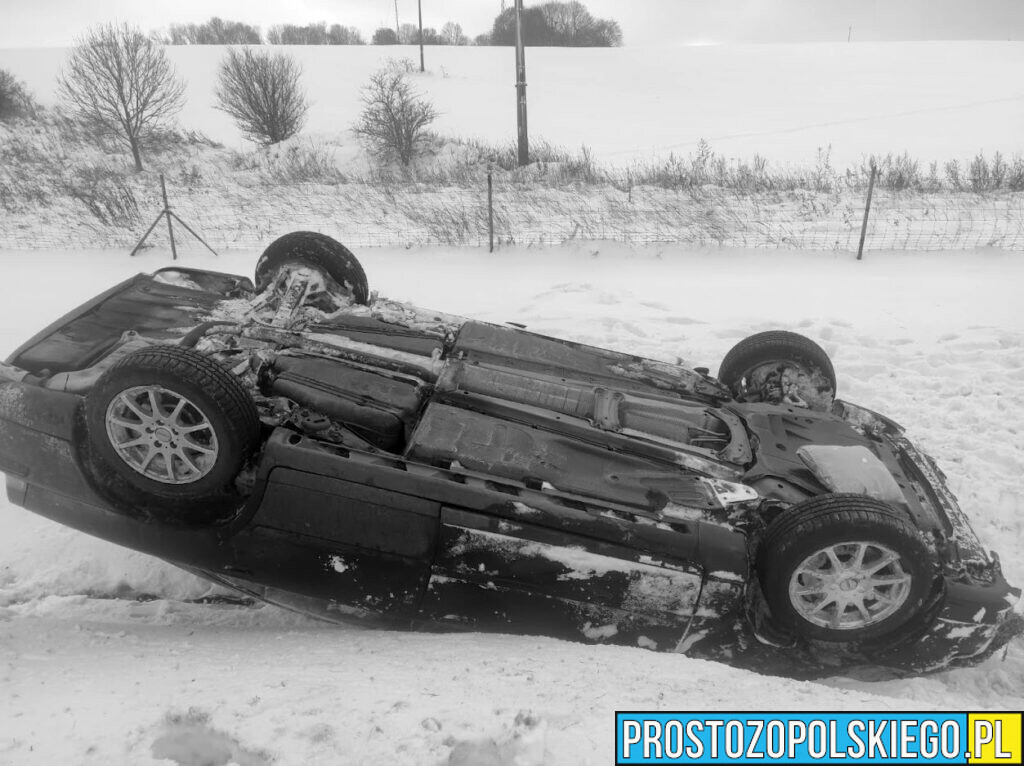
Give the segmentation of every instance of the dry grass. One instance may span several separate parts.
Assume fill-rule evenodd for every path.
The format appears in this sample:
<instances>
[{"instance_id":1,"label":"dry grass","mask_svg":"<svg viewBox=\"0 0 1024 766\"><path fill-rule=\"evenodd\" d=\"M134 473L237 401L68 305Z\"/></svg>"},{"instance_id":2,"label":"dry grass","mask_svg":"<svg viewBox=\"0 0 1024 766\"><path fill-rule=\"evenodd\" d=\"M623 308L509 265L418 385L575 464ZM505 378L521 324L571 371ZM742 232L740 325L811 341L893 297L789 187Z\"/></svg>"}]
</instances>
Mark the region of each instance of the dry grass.
<instances>
[{"instance_id":1,"label":"dry grass","mask_svg":"<svg viewBox=\"0 0 1024 766\"><path fill-rule=\"evenodd\" d=\"M498 243L538 243L582 239L855 250L871 162L879 169L879 181L869 235L871 246L916 249L967 248L979 246L1024 247L1024 171L1024 160L978 155L969 162L924 165L905 154L866 158L854 168L835 168L825 148L809 166L775 166L759 156L747 161L728 159L702 144L694 154L622 167L602 166L586 146L572 151L535 139L532 147L533 165L517 168L514 145L432 137L423 156L410 165L370 164L364 173L342 173L331 145L302 139L244 153L218 146L202 136L175 132L151 156L166 175L173 206L217 246L256 246L290 229L313 229L328 232L355 246L409 244L479 245L488 242L487 175L493 176L495 237ZM0 246L131 245L141 223L158 209L159 184L154 173L134 175L120 155L97 148L80 124L50 117L0 129Z\"/></svg>"},{"instance_id":2,"label":"dry grass","mask_svg":"<svg viewBox=\"0 0 1024 766\"><path fill-rule=\"evenodd\" d=\"M68 196L77 201L103 226L130 229L139 225L141 218L139 204L132 180L126 177L124 173L102 166L79 166L64 179L64 188Z\"/></svg>"}]
</instances>

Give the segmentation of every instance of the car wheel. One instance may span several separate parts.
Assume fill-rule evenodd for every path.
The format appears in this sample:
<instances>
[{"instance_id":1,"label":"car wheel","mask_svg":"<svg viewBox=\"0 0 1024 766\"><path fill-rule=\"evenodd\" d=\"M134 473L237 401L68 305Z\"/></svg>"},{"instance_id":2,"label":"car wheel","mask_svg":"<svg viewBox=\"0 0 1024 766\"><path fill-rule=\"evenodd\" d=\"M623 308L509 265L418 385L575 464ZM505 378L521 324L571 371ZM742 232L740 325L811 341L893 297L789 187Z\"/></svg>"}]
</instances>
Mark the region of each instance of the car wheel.
<instances>
[{"instance_id":1,"label":"car wheel","mask_svg":"<svg viewBox=\"0 0 1024 766\"><path fill-rule=\"evenodd\" d=\"M218 362L192 350L168 346L157 346L132 352L106 371L86 397L85 412L92 457L99 468L97 480L121 501L151 510L202 514L237 497L231 484L258 444L260 423L255 404L241 382Z\"/></svg>"},{"instance_id":2,"label":"car wheel","mask_svg":"<svg viewBox=\"0 0 1024 766\"><path fill-rule=\"evenodd\" d=\"M357 258L343 244L328 236L314 232L299 231L287 234L272 242L265 250L257 262L255 273L256 292L262 292L273 283L281 268L289 264L300 264L318 269L349 291L355 303L365 305L369 299L369 291L367 277Z\"/></svg>"},{"instance_id":3,"label":"car wheel","mask_svg":"<svg viewBox=\"0 0 1024 766\"><path fill-rule=\"evenodd\" d=\"M837 643L853 643L873 639L893 637L923 609L936 581L938 568L935 554L905 516L879 500L852 494L825 494L790 507L771 522L759 547L756 566L766 600L777 623L802 638Z\"/></svg>"},{"instance_id":4,"label":"car wheel","mask_svg":"<svg viewBox=\"0 0 1024 766\"><path fill-rule=\"evenodd\" d=\"M756 334L741 341L727 353L720 366L718 378L741 401L767 401L796 403L818 411L827 411L831 408L836 392L836 378L833 366L826 352L814 341L800 334L784 331L769 331Z\"/></svg>"}]
</instances>

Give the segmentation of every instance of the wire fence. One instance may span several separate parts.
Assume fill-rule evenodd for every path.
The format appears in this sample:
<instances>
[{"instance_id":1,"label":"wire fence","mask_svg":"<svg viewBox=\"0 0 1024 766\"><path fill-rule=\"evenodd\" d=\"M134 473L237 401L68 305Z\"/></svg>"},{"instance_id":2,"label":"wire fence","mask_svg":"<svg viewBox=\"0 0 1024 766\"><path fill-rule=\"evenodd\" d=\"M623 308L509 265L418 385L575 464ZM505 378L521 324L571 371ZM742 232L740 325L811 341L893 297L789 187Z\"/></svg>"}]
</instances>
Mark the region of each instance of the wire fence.
<instances>
[{"instance_id":1,"label":"wire fence","mask_svg":"<svg viewBox=\"0 0 1024 766\"><path fill-rule=\"evenodd\" d=\"M609 185L551 186L526 184L495 176L491 208L484 188L352 183L324 184L256 184L248 186L169 188L171 208L217 249L259 248L288 230L321 230L352 246L468 245L555 244L573 240L610 240L631 243L681 243L685 245L857 251L865 203L862 192L793 191L747 194L713 187L673 190L650 187L621 188ZM959 250L985 248L1024 250L1024 193L905 193L876 190L866 232L866 250ZM5 215L0 221L0 248L131 248L162 207L158 183L144 176L110 192L110 198L66 199ZM166 227L156 227L151 244L166 244Z\"/></svg>"}]
</instances>

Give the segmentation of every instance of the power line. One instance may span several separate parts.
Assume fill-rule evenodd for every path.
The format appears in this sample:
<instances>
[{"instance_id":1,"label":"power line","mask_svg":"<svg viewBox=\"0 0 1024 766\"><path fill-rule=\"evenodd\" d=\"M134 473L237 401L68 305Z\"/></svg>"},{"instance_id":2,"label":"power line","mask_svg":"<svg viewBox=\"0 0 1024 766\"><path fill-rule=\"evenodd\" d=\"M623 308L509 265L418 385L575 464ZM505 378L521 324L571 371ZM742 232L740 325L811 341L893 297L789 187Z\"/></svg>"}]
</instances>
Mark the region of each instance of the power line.
<instances>
[{"instance_id":1,"label":"power line","mask_svg":"<svg viewBox=\"0 0 1024 766\"><path fill-rule=\"evenodd\" d=\"M825 121L763 131L752 131L703 137L702 139L646 148L642 151L660 151L687 148L696 146L703 140L711 143L719 141L796 133L806 130L890 119L930 113L973 108L992 104L1018 101L1024 99L1024 93L1019 95L960 104L916 109L890 113L860 116L839 120ZM604 157L636 154L638 150L631 149L602 153Z\"/></svg>"}]
</instances>

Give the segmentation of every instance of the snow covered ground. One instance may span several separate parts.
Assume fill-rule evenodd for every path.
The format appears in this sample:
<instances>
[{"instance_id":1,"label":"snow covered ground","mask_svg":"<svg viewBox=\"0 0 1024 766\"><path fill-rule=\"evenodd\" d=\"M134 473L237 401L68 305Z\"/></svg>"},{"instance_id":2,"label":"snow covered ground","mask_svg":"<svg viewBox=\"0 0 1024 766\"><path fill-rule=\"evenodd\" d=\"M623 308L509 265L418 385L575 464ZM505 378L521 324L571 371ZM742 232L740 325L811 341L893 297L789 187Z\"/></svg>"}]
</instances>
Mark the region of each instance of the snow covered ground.
<instances>
[{"instance_id":1,"label":"snow covered ground","mask_svg":"<svg viewBox=\"0 0 1024 766\"><path fill-rule=\"evenodd\" d=\"M602 49L530 48L527 53L530 135L573 149L588 145L598 161L625 165L635 158L691 154L702 137L724 155L751 160L756 153L772 162L814 164L817 147L833 148L833 161L842 168L870 154L908 151L923 162L969 159L981 150L1012 156L1024 151L1020 127L1024 122L1024 97L1018 84L1024 68L1024 42L949 42L696 46ZM439 133L508 144L515 140L514 58L512 48L427 48L427 74L413 74L415 84L441 112L435 127ZM387 58L408 58L418 64L418 48L411 46L289 46L288 51L304 65L303 81L312 103L305 135L342 136L332 146L342 163L356 154L355 138L348 132L360 109L360 89ZM243 143L229 116L214 109L215 71L225 51L219 46L168 47L169 56L188 83L187 103L179 122L233 147ZM65 59L66 48L0 49L0 65L25 81L45 105L55 103L55 79Z\"/></svg>"},{"instance_id":2,"label":"snow covered ground","mask_svg":"<svg viewBox=\"0 0 1024 766\"><path fill-rule=\"evenodd\" d=\"M1024 646L1019 640L980 667L900 679L870 672L812 682L765 676L721 665L637 649L580 645L534 637L377 632L327 626L275 609L191 603L211 591L208 585L168 565L77 533L0 502L0 764L314 764L359 763L460 764L583 764L609 761L615 709L963 709L1024 707ZM390 297L488 320L524 322L531 329L659 358L715 367L729 346L750 333L773 327L796 330L819 340L836 362L841 396L884 412L904 424L915 441L936 457L985 544L1000 551L1010 582L1024 584L1024 315L1019 300L1024 264L1020 253L987 252L924 254L871 252L862 263L845 254L717 250L694 252L675 246L639 249L592 241L558 248L507 249L491 256L481 249L370 249L359 252L373 287ZM130 259L122 252L0 252L0 353L5 354L47 322L125 276L169 264L166 251ZM184 264L250 274L258 253L238 251L216 259L197 250L186 253Z\"/></svg>"}]
</instances>

